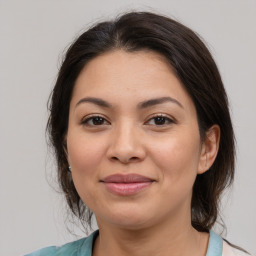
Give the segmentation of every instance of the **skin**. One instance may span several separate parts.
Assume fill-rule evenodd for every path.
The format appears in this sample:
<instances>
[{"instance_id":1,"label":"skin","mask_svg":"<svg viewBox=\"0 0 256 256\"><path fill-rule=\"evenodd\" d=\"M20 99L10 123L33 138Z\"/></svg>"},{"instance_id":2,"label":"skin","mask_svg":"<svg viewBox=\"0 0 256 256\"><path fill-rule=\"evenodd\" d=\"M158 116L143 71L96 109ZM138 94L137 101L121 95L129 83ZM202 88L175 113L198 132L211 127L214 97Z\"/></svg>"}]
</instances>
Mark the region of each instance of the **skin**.
<instances>
[{"instance_id":1,"label":"skin","mask_svg":"<svg viewBox=\"0 0 256 256\"><path fill-rule=\"evenodd\" d=\"M67 154L75 186L82 200L95 214L100 231L100 235L95 242L93 256L110 255L185 255L205 255L209 237L208 233L200 233L191 226L191 205L192 189L196 176L208 170L214 161L218 148L220 134L218 125L213 126L207 133L204 142L200 137L196 111L194 103L164 58L157 53L146 51L130 53L120 50L116 50L102 55L91 60L84 68L76 81L70 105L69 122L67 136ZM112 174L130 174L130 173L143 175L155 180L150 186L134 195L126 196L120 196L108 191L101 180ZM170 96L173 100L141 108L141 103L152 99ZM83 100L88 97L102 99L111 106L107 107ZM160 115L164 116L158 124L156 117ZM99 123L95 117L100 116Z\"/></svg>"}]
</instances>

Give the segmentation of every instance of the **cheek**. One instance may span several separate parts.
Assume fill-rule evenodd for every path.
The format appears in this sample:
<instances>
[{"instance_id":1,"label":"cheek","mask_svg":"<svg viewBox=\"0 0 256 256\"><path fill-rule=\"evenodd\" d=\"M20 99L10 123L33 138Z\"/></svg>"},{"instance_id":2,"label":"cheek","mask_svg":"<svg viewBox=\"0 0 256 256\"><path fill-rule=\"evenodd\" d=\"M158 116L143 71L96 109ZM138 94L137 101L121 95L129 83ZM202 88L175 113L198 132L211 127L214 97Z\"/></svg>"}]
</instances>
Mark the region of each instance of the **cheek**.
<instances>
[{"instance_id":1,"label":"cheek","mask_svg":"<svg viewBox=\"0 0 256 256\"><path fill-rule=\"evenodd\" d=\"M154 153L152 150L152 156L154 156L154 160L157 165L161 171L161 176L162 174L166 180L167 177L171 179L173 183L179 180L186 182L186 180L189 182L194 181L197 171L198 166L199 156L200 139L194 137L181 134L181 136L174 136L163 141L154 144Z\"/></svg>"},{"instance_id":2,"label":"cheek","mask_svg":"<svg viewBox=\"0 0 256 256\"><path fill-rule=\"evenodd\" d=\"M67 137L68 157L69 163L72 169L72 178L76 189L79 195L82 200L88 207L92 209L95 202L95 194L97 194L97 186L95 186L99 181L99 176L100 164L104 155L104 149L101 140L101 144L99 141L90 139L83 136L79 136L79 132L74 132Z\"/></svg>"},{"instance_id":3,"label":"cheek","mask_svg":"<svg viewBox=\"0 0 256 256\"><path fill-rule=\"evenodd\" d=\"M102 144L103 143L96 140L96 141L91 139L87 137L77 135L73 136L72 135L67 138L68 154L68 159L70 164L72 168L72 173L76 174L80 176L85 176L90 175L90 177L94 176L98 173L94 170L99 166L100 160L104 154L104 149ZM72 133L75 134L77 133Z\"/></svg>"}]
</instances>

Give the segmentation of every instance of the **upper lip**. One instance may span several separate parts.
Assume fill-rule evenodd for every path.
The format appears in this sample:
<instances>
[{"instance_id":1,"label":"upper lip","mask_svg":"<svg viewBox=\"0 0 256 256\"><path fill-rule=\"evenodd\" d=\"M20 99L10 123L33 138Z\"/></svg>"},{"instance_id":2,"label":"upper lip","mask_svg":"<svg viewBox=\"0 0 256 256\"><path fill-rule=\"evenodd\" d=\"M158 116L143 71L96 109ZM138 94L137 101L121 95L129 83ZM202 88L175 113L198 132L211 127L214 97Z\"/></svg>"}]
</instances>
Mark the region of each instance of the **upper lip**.
<instances>
[{"instance_id":1,"label":"upper lip","mask_svg":"<svg viewBox=\"0 0 256 256\"><path fill-rule=\"evenodd\" d=\"M116 174L108 176L101 180L101 182L110 183L135 183L146 182L150 182L155 181L152 179L141 175L135 174L125 174L127 175L121 174Z\"/></svg>"}]
</instances>

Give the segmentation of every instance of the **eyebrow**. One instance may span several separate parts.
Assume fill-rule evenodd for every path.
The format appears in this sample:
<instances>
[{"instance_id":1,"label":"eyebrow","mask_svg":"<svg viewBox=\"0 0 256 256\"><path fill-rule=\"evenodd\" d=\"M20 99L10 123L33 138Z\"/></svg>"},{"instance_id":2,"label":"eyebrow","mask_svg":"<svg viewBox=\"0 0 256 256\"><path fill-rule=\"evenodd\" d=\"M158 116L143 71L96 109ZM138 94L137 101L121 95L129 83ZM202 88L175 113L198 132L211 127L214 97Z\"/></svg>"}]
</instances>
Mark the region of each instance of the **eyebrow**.
<instances>
[{"instance_id":1,"label":"eyebrow","mask_svg":"<svg viewBox=\"0 0 256 256\"><path fill-rule=\"evenodd\" d=\"M111 108L112 106L111 104L99 98L89 97L85 97L87 98L82 98L81 101L80 99L76 105L76 107L82 103L86 103L87 102L92 103L99 106L106 108Z\"/></svg>"},{"instance_id":2,"label":"eyebrow","mask_svg":"<svg viewBox=\"0 0 256 256\"><path fill-rule=\"evenodd\" d=\"M161 98L156 98L145 101L138 104L138 108L141 109L147 108L155 105L160 104L167 102L171 102L177 104L179 107L184 108L182 104L178 101L175 99L171 97L159 97Z\"/></svg>"},{"instance_id":3,"label":"eyebrow","mask_svg":"<svg viewBox=\"0 0 256 256\"><path fill-rule=\"evenodd\" d=\"M139 109L144 109L149 107L167 102L171 102L177 104L179 107L184 108L182 104L178 101L175 99L171 97L159 97L161 98L156 98L144 101L139 103L137 107ZM111 108L112 106L111 104L104 100L99 98L91 97L87 97L85 98L81 98L83 99L79 100L75 107L76 107L81 104L84 103L88 102L106 108Z\"/></svg>"}]
</instances>

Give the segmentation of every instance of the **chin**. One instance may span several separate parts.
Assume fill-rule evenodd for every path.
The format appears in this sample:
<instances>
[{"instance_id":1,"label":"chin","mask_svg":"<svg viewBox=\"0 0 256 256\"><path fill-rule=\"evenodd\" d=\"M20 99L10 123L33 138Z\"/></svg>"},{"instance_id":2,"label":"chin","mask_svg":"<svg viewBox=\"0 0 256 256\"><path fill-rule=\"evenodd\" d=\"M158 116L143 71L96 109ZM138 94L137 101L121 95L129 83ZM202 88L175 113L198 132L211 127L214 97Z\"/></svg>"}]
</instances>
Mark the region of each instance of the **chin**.
<instances>
[{"instance_id":1,"label":"chin","mask_svg":"<svg viewBox=\"0 0 256 256\"><path fill-rule=\"evenodd\" d=\"M147 221L143 220L139 221L137 220L135 221L131 220L127 220L129 221L125 220L121 221L121 219L118 223L115 219L115 222L113 223L116 227L126 230L134 231L135 230L140 230L148 228L150 225Z\"/></svg>"},{"instance_id":2,"label":"chin","mask_svg":"<svg viewBox=\"0 0 256 256\"><path fill-rule=\"evenodd\" d=\"M103 223L112 225L118 228L121 228L129 230L136 230L145 228L152 223L150 216L147 216L146 212L144 211L137 211L134 209L129 208L124 209L119 209L115 212L113 208L112 211L107 214L106 212L101 214L96 217L99 226L102 226L99 224Z\"/></svg>"}]
</instances>

